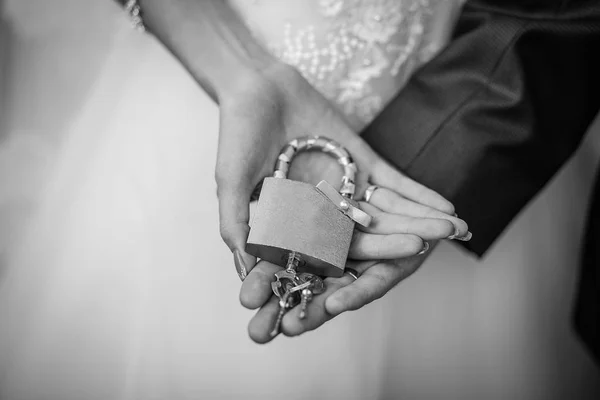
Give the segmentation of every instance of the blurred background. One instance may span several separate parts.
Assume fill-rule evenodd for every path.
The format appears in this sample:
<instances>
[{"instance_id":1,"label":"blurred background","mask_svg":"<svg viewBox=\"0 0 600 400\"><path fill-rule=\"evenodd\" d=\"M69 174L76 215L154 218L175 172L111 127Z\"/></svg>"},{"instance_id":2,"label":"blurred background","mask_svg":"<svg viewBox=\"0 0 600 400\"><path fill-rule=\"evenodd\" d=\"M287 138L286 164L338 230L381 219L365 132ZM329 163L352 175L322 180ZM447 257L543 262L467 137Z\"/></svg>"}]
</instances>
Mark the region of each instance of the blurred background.
<instances>
[{"instance_id":1,"label":"blurred background","mask_svg":"<svg viewBox=\"0 0 600 400\"><path fill-rule=\"evenodd\" d=\"M396 297L398 313L409 316L394 327L388 326L383 315L379 320L403 341L412 343L401 352L405 364L389 362L399 379L386 381L378 398L429 399L591 399L600 393L598 370L573 333L570 324L573 295L577 278L576 268L591 184L600 156L600 127L597 122L577 155L516 221L510 231L487 257L503 263L504 269L477 269L477 263L451 245L443 244L436 250L436 257L465 268L449 270L433 268L418 274L405 285L402 297ZM123 72L114 68L114 53L111 49L124 41L129 44L117 52L135 59L130 50L141 47L157 54L165 50L134 33L122 34L128 25L119 9L108 0L0 0L2 10L0 22L0 182L7 182L0 189L0 281L5 257L22 235L24 223L39 205L34 201L54 163L54 158L65 134L78 118L102 78L113 77ZM234 360L245 351L254 355L257 369L273 370L263 350L246 350L248 343L235 347L235 340L243 340L247 313L232 314L229 328L241 331L233 337L215 335L214 339L233 344L228 354L208 354L216 370L207 369L207 385L231 385L231 368L242 368ZM533 247L546 256L544 262L526 271L516 267L524 263L514 248ZM208 149L216 145L216 113L197 123L209 127ZM541 237L509 235L526 226L537 226L548 235ZM433 287L437 290L428 303L411 304L411 299ZM186 85L192 82L165 54L164 62ZM238 307L234 286L223 294L227 306ZM216 225L216 204L208 206L209 226ZM214 251L223 264L230 262L228 252L220 247ZM460 325L472 323L472 315L478 316L469 336L465 337ZM431 348L426 335L442 338ZM197 103L205 106L209 101L199 93ZM555 244L569 247L569 252L556 251ZM208 158L201 168L211 168L214 159ZM278 351L284 352L285 342L276 344ZM106 95L101 102L119 101ZM363 322L353 316L347 320L359 324ZM378 305L368 311L378 316ZM248 361L243 368L250 371L253 365ZM218 391L209 391L216 398L220 398ZM213 240L219 239L215 226ZM218 316L213 316L214 323L220 323ZM451 321L448 314L458 312Z\"/></svg>"}]
</instances>

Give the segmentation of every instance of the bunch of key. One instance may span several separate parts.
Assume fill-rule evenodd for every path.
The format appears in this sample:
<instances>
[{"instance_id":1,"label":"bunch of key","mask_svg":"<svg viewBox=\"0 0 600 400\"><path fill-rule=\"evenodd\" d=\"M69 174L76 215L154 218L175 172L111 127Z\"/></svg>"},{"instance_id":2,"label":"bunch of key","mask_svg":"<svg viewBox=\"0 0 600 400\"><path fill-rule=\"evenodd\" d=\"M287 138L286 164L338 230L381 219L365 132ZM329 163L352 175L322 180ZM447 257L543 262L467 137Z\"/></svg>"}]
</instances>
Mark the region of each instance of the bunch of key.
<instances>
[{"instance_id":1,"label":"bunch of key","mask_svg":"<svg viewBox=\"0 0 600 400\"><path fill-rule=\"evenodd\" d=\"M285 269L275 274L276 279L272 284L272 289L274 293L279 299L279 311L274 328L270 333L272 337L276 336L279 332L282 320L287 311L299 305L301 306L299 318L303 319L306 317L308 305L314 295L319 295L325 291L325 285L323 281L319 276L305 272L300 273L297 271L300 260L299 256L294 252L290 252Z\"/></svg>"}]
</instances>

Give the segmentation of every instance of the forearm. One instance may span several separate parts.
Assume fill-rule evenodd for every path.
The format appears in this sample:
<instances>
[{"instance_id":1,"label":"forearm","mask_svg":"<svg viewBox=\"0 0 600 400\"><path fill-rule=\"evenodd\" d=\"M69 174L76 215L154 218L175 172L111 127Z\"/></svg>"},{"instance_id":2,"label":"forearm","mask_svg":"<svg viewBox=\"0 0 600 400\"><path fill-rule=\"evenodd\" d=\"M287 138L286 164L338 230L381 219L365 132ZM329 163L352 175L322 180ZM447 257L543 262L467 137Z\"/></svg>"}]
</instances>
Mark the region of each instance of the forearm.
<instances>
[{"instance_id":1,"label":"forearm","mask_svg":"<svg viewBox=\"0 0 600 400\"><path fill-rule=\"evenodd\" d=\"M214 100L218 101L249 81L256 79L277 62L253 37L241 20L224 0L140 0L145 24L148 30L159 39L183 65Z\"/></svg>"}]
</instances>

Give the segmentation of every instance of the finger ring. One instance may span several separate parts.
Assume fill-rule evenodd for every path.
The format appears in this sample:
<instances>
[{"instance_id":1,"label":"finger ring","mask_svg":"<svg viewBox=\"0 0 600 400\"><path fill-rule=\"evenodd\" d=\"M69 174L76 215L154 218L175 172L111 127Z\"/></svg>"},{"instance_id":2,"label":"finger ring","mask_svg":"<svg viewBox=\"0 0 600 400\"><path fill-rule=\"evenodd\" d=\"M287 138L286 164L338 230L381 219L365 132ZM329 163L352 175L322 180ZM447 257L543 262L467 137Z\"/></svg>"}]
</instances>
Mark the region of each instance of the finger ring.
<instances>
[{"instance_id":1,"label":"finger ring","mask_svg":"<svg viewBox=\"0 0 600 400\"><path fill-rule=\"evenodd\" d=\"M344 273L346 273L352 277L356 282L360 276L360 274L355 269L349 268L345 268Z\"/></svg>"},{"instance_id":2,"label":"finger ring","mask_svg":"<svg viewBox=\"0 0 600 400\"><path fill-rule=\"evenodd\" d=\"M365 202L369 203L370 200L373 194L378 188L379 187L375 185L371 185L365 190L364 197Z\"/></svg>"},{"instance_id":3,"label":"finger ring","mask_svg":"<svg viewBox=\"0 0 600 400\"><path fill-rule=\"evenodd\" d=\"M426 241L424 241L424 242L422 250L418 253L417 252L417 256L423 255L424 254L429 250L430 246L428 242Z\"/></svg>"}]
</instances>

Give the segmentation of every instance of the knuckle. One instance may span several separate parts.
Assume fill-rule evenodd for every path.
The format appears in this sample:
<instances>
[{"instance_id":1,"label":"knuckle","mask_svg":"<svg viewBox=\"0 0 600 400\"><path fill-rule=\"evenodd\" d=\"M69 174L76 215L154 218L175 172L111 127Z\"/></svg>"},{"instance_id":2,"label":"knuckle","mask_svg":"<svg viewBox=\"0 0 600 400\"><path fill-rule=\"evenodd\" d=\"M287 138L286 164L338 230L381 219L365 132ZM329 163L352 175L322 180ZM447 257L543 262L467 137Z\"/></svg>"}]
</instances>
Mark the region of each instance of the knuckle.
<instances>
[{"instance_id":1,"label":"knuckle","mask_svg":"<svg viewBox=\"0 0 600 400\"><path fill-rule=\"evenodd\" d=\"M390 166L384 161L379 157L372 157L370 161L371 171L372 171L372 175L377 176L385 176L390 173Z\"/></svg>"},{"instance_id":2,"label":"knuckle","mask_svg":"<svg viewBox=\"0 0 600 400\"><path fill-rule=\"evenodd\" d=\"M231 250L234 250L234 236L230 228L226 225L222 223L221 224L219 230L221 238L225 243Z\"/></svg>"},{"instance_id":3,"label":"knuckle","mask_svg":"<svg viewBox=\"0 0 600 400\"><path fill-rule=\"evenodd\" d=\"M439 218L445 216L440 211L428 206L422 205L423 211L423 216L426 218Z\"/></svg>"},{"instance_id":4,"label":"knuckle","mask_svg":"<svg viewBox=\"0 0 600 400\"><path fill-rule=\"evenodd\" d=\"M227 226L222 223L221 223L219 228L219 232L222 239L226 242L228 241L231 236L230 234L230 230L227 227Z\"/></svg>"},{"instance_id":5,"label":"knuckle","mask_svg":"<svg viewBox=\"0 0 600 400\"><path fill-rule=\"evenodd\" d=\"M226 182L226 175L224 169L217 165L214 172L214 179L217 185L217 188L218 192L221 187L222 187L224 182Z\"/></svg>"},{"instance_id":6,"label":"knuckle","mask_svg":"<svg viewBox=\"0 0 600 400\"><path fill-rule=\"evenodd\" d=\"M372 278L376 280L376 284L363 289L362 297L360 302L355 302L349 309L353 310L357 310L365 306L382 297L381 288L386 286L388 284L387 280L383 277L375 273Z\"/></svg>"},{"instance_id":7,"label":"knuckle","mask_svg":"<svg viewBox=\"0 0 600 400\"><path fill-rule=\"evenodd\" d=\"M216 195L218 200L220 201L222 200L225 193L224 186L223 184L218 181L216 181Z\"/></svg>"},{"instance_id":8,"label":"knuckle","mask_svg":"<svg viewBox=\"0 0 600 400\"><path fill-rule=\"evenodd\" d=\"M376 285L371 286L371 290L367 291L367 292L365 297L368 299L372 299L381 297L377 295L381 288L385 288L388 284L388 280L383 276L377 273L372 275L373 279L376 281Z\"/></svg>"}]
</instances>

